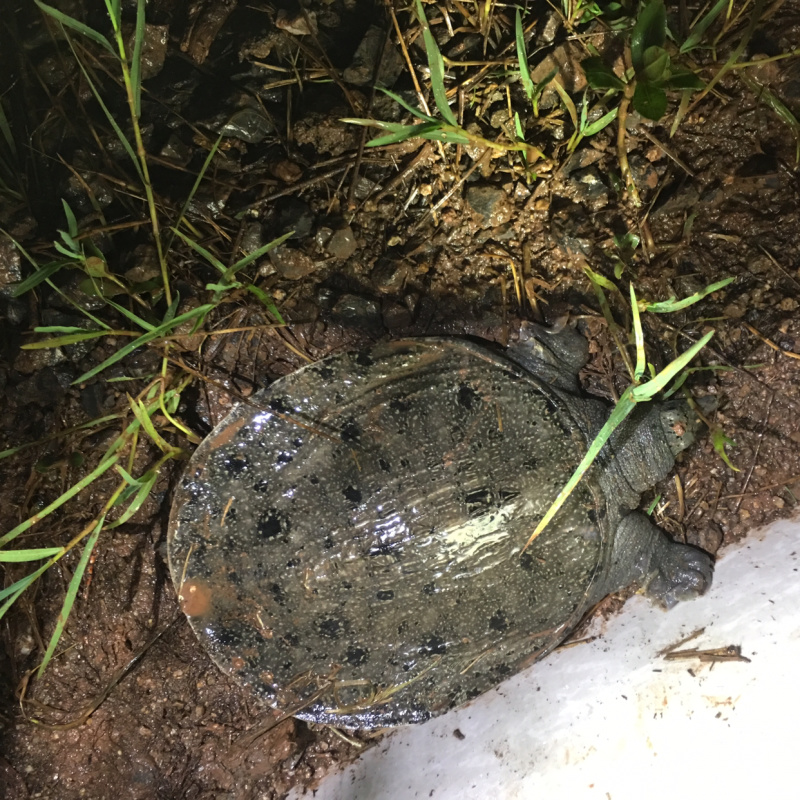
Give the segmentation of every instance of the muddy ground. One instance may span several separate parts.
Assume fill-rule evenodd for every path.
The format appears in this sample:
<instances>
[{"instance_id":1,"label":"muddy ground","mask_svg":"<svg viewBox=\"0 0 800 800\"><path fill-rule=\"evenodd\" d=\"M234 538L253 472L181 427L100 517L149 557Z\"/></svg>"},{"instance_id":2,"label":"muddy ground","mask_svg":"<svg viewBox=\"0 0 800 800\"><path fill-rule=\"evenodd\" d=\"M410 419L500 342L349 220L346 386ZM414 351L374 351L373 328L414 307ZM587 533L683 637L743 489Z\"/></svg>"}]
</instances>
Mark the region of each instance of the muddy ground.
<instances>
[{"instance_id":1,"label":"muddy ground","mask_svg":"<svg viewBox=\"0 0 800 800\"><path fill-rule=\"evenodd\" d=\"M190 15L178 1L149 4L153 33L152 74L145 77L146 142L162 209L179 208L208 149L208 135L239 114L189 214L205 244L220 253L247 252L290 228L297 232L289 246L259 264L258 284L273 296L289 325L278 329L251 296L234 292L209 319L205 329L255 328L176 345L172 355L197 377L178 411L187 426L203 437L236 400L312 359L382 338L439 333L468 334L506 343L523 317L560 325L568 315L589 338L593 360L581 376L587 392L613 400L628 380L582 265L613 276L615 237L634 230L642 239L618 284L653 299L687 295L730 275L736 281L684 313L644 319L651 358L662 365L713 326L717 334L699 361L719 368L692 374L692 390L719 399L714 421L732 441L730 470L705 438L681 458L673 476L659 488L658 520L674 537L713 552L776 517L794 514L800 477L798 395L800 376L800 197L795 137L757 90L765 87L791 111L800 112L800 73L793 58L753 68L749 85L732 73L692 108L669 139L673 109L659 124L629 119L628 158L644 204L637 209L620 189L615 125L584 141L571 157L564 152L570 122L550 109L531 134L549 161L528 181L517 157L417 140L359 154L363 129L342 125L340 117L369 114L371 69L352 61L371 24L391 33L384 7L347 0L298 8L208 2ZM76 558L47 573L2 620L0 658L0 798L23 798L281 798L293 786L313 787L326 772L370 746L370 737L287 719L268 729L275 716L217 669L202 650L179 609L165 560L166 521L180 465L165 469L148 501L130 522L102 536L56 657L42 679L33 676L56 621ZM145 286L155 274L136 186L122 184L119 151L61 40L49 38L32 8L2 23L6 110L17 140L32 143L19 151L20 198L3 197L2 225L33 253L42 253L63 225L63 196L128 286ZM125 407L125 395L144 386L107 380L156 370L162 350L143 348L99 378L74 387L70 381L120 347L111 337L54 351L20 351L34 325L80 324L74 307L45 287L16 299L10 289L31 270L7 240L0 241L3 341L0 356L0 448L15 447ZM0 462L0 533L43 508L90 469L114 427L55 438ZM800 4L780 1L770 6L742 56L751 59L785 53L800 45ZM64 543L95 513L111 486L102 481L23 538L24 547ZM486 138L502 136L501 114L519 90L499 74L465 112ZM184 249L174 262L184 310L205 300L203 286L215 273ZM569 39L544 8L532 34L542 60ZM513 57L513 18L498 8L487 60ZM460 18L454 40L464 61L484 62L483 37ZM103 302L83 293L79 272L62 273L55 284L83 307L107 315ZM376 95L372 115L386 119L398 109ZM419 25L398 8L398 24L411 41ZM139 475L157 456L143 444L135 460ZM21 566L7 565L5 587L25 573ZM746 19L724 44L729 53L744 33ZM455 71L463 82L483 69L477 66ZM611 298L618 320L624 321L625 305ZM173 430L173 441L189 450L192 444ZM411 85L398 60L399 86ZM412 47L410 58L420 68L425 59Z\"/></svg>"}]
</instances>

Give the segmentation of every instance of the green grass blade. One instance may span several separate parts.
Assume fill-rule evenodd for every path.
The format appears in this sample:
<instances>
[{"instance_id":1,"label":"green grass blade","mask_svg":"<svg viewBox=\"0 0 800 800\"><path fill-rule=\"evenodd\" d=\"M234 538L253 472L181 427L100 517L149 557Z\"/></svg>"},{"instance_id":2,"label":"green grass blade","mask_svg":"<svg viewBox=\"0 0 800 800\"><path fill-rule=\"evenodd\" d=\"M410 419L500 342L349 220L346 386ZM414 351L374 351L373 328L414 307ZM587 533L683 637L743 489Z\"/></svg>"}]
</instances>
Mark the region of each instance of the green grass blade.
<instances>
[{"instance_id":1,"label":"green grass blade","mask_svg":"<svg viewBox=\"0 0 800 800\"><path fill-rule=\"evenodd\" d=\"M396 132L370 140L366 146L375 147L391 144L417 137L426 138L434 138L436 134L442 127L443 123L439 120L432 123L424 123L417 125L405 125L399 126Z\"/></svg>"},{"instance_id":2,"label":"green grass blade","mask_svg":"<svg viewBox=\"0 0 800 800\"><path fill-rule=\"evenodd\" d=\"M134 400L128 393L127 397L129 405L134 415L150 438L162 452L170 452L175 449L168 443L163 438L157 431L145 406L140 400Z\"/></svg>"},{"instance_id":3,"label":"green grass blade","mask_svg":"<svg viewBox=\"0 0 800 800\"><path fill-rule=\"evenodd\" d=\"M102 330L103 331L85 331L81 333L76 333L25 344L20 347L24 350L38 350L55 348L101 337L107 335L119 335L123 332Z\"/></svg>"},{"instance_id":4,"label":"green grass blade","mask_svg":"<svg viewBox=\"0 0 800 800\"><path fill-rule=\"evenodd\" d=\"M582 134L586 137L589 137L594 135L602 130L610 124L617 116L619 111L619 107L615 107L600 118L586 127Z\"/></svg>"},{"instance_id":5,"label":"green grass blade","mask_svg":"<svg viewBox=\"0 0 800 800\"><path fill-rule=\"evenodd\" d=\"M647 383L632 387L629 391L637 403L649 400L656 394L666 387L668 383L674 379L703 348L714 335L715 331L710 331L687 350L671 362L659 373Z\"/></svg>"},{"instance_id":6,"label":"green grass blade","mask_svg":"<svg viewBox=\"0 0 800 800\"><path fill-rule=\"evenodd\" d=\"M399 95L387 89L379 87L385 94L412 114L421 119L431 122L437 122L436 119L427 115L421 110L409 104Z\"/></svg>"},{"instance_id":7,"label":"green grass blade","mask_svg":"<svg viewBox=\"0 0 800 800\"><path fill-rule=\"evenodd\" d=\"M66 266L73 266L72 263L64 261L55 261L41 266L37 266L35 272L16 286L13 291L12 296L19 297L24 294L33 289L41 283L47 280L57 272Z\"/></svg>"},{"instance_id":8,"label":"green grass blade","mask_svg":"<svg viewBox=\"0 0 800 800\"><path fill-rule=\"evenodd\" d=\"M589 447L584 457L566 484L562 489L529 538L522 552L538 537L560 509L569 496L593 463L602 448L616 429L633 410L636 406L636 402L629 397L630 392L626 392L620 399L607 421Z\"/></svg>"},{"instance_id":9,"label":"green grass blade","mask_svg":"<svg viewBox=\"0 0 800 800\"><path fill-rule=\"evenodd\" d=\"M48 561L32 573L17 581L13 584L0 591L0 600L9 598L0 608L0 619L1 619L22 593L52 565L53 561Z\"/></svg>"},{"instance_id":10,"label":"green grass blade","mask_svg":"<svg viewBox=\"0 0 800 800\"><path fill-rule=\"evenodd\" d=\"M37 523L78 494L100 476L113 466L120 456L112 455L104 460L94 469L43 509L17 526L0 538L0 547L4 546Z\"/></svg>"},{"instance_id":11,"label":"green grass blade","mask_svg":"<svg viewBox=\"0 0 800 800\"><path fill-rule=\"evenodd\" d=\"M87 541L78 564L68 586L67 592L52 635L41 663L36 675L41 676L49 663L58 644L71 611L92 552L95 546L103 526L105 514L98 521Z\"/></svg>"},{"instance_id":12,"label":"green grass blade","mask_svg":"<svg viewBox=\"0 0 800 800\"><path fill-rule=\"evenodd\" d=\"M73 385L81 383L93 377L124 358L135 350L167 333L184 322L203 317L215 308L215 304L205 304L176 317L167 323L163 323L151 331L147 332L119 350L100 364L91 369L73 381Z\"/></svg>"},{"instance_id":13,"label":"green grass blade","mask_svg":"<svg viewBox=\"0 0 800 800\"><path fill-rule=\"evenodd\" d=\"M295 231L292 230L266 244L240 259L225 270L224 278L228 280L232 279L235 274L255 260L263 256L282 244L294 235Z\"/></svg>"},{"instance_id":14,"label":"green grass blade","mask_svg":"<svg viewBox=\"0 0 800 800\"><path fill-rule=\"evenodd\" d=\"M449 105L444 82L444 62L440 51L431 30L422 5L421 0L415 0L416 9L423 33L423 39L425 44L430 72L430 79L432 91L437 108L447 122L455 127L459 125Z\"/></svg>"},{"instance_id":15,"label":"green grass blade","mask_svg":"<svg viewBox=\"0 0 800 800\"><path fill-rule=\"evenodd\" d=\"M666 301L644 304L643 310L655 313L670 313L682 310L696 303L710 294L719 290L732 283L735 279L733 276L714 283L694 294L681 300L677 300L673 297Z\"/></svg>"},{"instance_id":16,"label":"green grass blade","mask_svg":"<svg viewBox=\"0 0 800 800\"><path fill-rule=\"evenodd\" d=\"M263 290L253 284L251 284L246 287L248 292L249 292L262 302L269 312L281 326L286 324L283 318L271 297Z\"/></svg>"},{"instance_id":17,"label":"green grass blade","mask_svg":"<svg viewBox=\"0 0 800 800\"><path fill-rule=\"evenodd\" d=\"M644 347L644 337L637 300L633 283L629 283L630 293L630 297L636 354L636 363L634 373L634 382L638 383L644 373L646 363Z\"/></svg>"},{"instance_id":18,"label":"green grass blade","mask_svg":"<svg viewBox=\"0 0 800 800\"><path fill-rule=\"evenodd\" d=\"M19 563L48 558L62 551L62 547L49 547L45 548L39 548L16 550L0 550L0 562L13 563Z\"/></svg>"},{"instance_id":19,"label":"green grass blade","mask_svg":"<svg viewBox=\"0 0 800 800\"><path fill-rule=\"evenodd\" d=\"M140 484L136 489L135 494L128 507L119 518L107 526L108 530L125 524L141 507L150 494L159 474L159 470L155 469L150 469L140 480Z\"/></svg>"},{"instance_id":20,"label":"green grass blade","mask_svg":"<svg viewBox=\"0 0 800 800\"><path fill-rule=\"evenodd\" d=\"M116 56L114 49L108 40L102 34L56 9L44 3L39 0L35 0L36 4L42 11L65 27L73 30L87 37L111 53Z\"/></svg>"},{"instance_id":21,"label":"green grass blade","mask_svg":"<svg viewBox=\"0 0 800 800\"><path fill-rule=\"evenodd\" d=\"M112 300L109 298L104 298L106 303L111 306L138 326L147 331L151 331L155 329L155 326L143 319L128 309Z\"/></svg>"},{"instance_id":22,"label":"green grass blade","mask_svg":"<svg viewBox=\"0 0 800 800\"><path fill-rule=\"evenodd\" d=\"M134 115L138 120L141 115L141 64L142 52L145 36L145 0L138 0L137 5L137 11L133 53L131 59L131 83L133 91L134 105Z\"/></svg>"},{"instance_id":23,"label":"green grass blade","mask_svg":"<svg viewBox=\"0 0 800 800\"><path fill-rule=\"evenodd\" d=\"M521 17L521 11L518 6L516 10L515 29L515 34L516 48L521 82L524 90L529 100L533 99L535 87L530 75L524 38L524 32Z\"/></svg>"},{"instance_id":24,"label":"green grass blade","mask_svg":"<svg viewBox=\"0 0 800 800\"><path fill-rule=\"evenodd\" d=\"M718 2L708 11L706 15L695 24L685 42L679 47L679 53L684 54L695 48L700 42L706 31L725 7L729 4L730 0L718 0Z\"/></svg>"},{"instance_id":25,"label":"green grass blade","mask_svg":"<svg viewBox=\"0 0 800 800\"><path fill-rule=\"evenodd\" d=\"M227 268L219 259L192 239L175 228L171 228L172 232L176 235L188 246L204 258L210 264L223 274L224 274Z\"/></svg>"},{"instance_id":26,"label":"green grass blade","mask_svg":"<svg viewBox=\"0 0 800 800\"><path fill-rule=\"evenodd\" d=\"M95 98L118 139L125 150L134 166L138 177L142 184L146 184L146 180L137 156L132 145L119 126L111 112L106 105L88 71L79 57L70 38L67 38L74 57L80 68L82 73L88 84L92 93Z\"/></svg>"}]
</instances>

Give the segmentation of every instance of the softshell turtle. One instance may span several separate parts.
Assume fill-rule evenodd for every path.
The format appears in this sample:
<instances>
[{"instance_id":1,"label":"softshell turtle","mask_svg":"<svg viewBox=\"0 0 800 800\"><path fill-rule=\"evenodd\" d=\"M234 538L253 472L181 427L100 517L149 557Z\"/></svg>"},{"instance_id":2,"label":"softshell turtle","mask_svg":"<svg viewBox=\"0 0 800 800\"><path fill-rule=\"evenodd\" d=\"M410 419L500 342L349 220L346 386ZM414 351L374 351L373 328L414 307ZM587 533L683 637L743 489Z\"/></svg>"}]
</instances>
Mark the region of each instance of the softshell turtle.
<instances>
[{"instance_id":1,"label":"softshell turtle","mask_svg":"<svg viewBox=\"0 0 800 800\"><path fill-rule=\"evenodd\" d=\"M551 524L523 553L524 544L609 415L606 403L580 395L576 375L586 360L586 340L570 327L553 334L531 325L507 351L462 339L434 338L388 342L357 352L331 356L278 380L235 409L196 449L177 492L169 527L169 556L173 578L188 620L216 663L272 706L307 720L357 729L422 721L471 699L550 652L574 629L588 609L608 594L636 582L663 607L702 594L711 582L712 560L704 552L672 541L637 510L640 493L668 474L678 453L692 443L698 422L684 403L646 404L625 421Z\"/></svg>"}]
</instances>

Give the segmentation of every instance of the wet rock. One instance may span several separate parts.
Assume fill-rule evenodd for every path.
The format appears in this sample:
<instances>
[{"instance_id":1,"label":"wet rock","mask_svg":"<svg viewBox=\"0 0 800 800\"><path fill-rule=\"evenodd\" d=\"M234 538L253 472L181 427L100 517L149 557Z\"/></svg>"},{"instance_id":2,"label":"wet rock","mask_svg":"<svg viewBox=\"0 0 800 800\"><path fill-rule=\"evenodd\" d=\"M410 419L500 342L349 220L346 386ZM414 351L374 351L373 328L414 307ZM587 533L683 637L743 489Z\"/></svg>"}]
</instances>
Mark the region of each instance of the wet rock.
<instances>
[{"instance_id":1,"label":"wet rock","mask_svg":"<svg viewBox=\"0 0 800 800\"><path fill-rule=\"evenodd\" d=\"M20 350L15 359L13 365L14 370L22 374L30 374L55 365L65 360L65 356L63 352L60 348L45 348L47 349L29 350Z\"/></svg>"},{"instance_id":2,"label":"wet rock","mask_svg":"<svg viewBox=\"0 0 800 800\"><path fill-rule=\"evenodd\" d=\"M637 187L641 191L647 189L653 190L658 186L659 178L658 174L654 166L646 159L636 152L629 155L629 164L632 177Z\"/></svg>"},{"instance_id":3,"label":"wet rock","mask_svg":"<svg viewBox=\"0 0 800 800\"><path fill-rule=\"evenodd\" d=\"M76 374L71 368L62 365L55 367L46 367L38 371L17 385L14 389L15 400L21 405L29 404L44 407L50 407L64 396Z\"/></svg>"},{"instance_id":4,"label":"wet rock","mask_svg":"<svg viewBox=\"0 0 800 800\"><path fill-rule=\"evenodd\" d=\"M574 171L570 176L570 180L577 189L577 200L585 202L593 211L605 207L608 203L609 195L608 188L604 182L600 172L594 165L583 169Z\"/></svg>"},{"instance_id":5,"label":"wet rock","mask_svg":"<svg viewBox=\"0 0 800 800\"><path fill-rule=\"evenodd\" d=\"M590 255L593 250L591 240L585 235L589 227L587 213L579 204L562 200L558 202L554 200L551 207L550 231L557 244L569 255L579 254Z\"/></svg>"},{"instance_id":6,"label":"wet rock","mask_svg":"<svg viewBox=\"0 0 800 800\"><path fill-rule=\"evenodd\" d=\"M141 55L141 79L145 80L157 76L162 70L166 57L169 34L169 28L165 25L146 24L145 29ZM128 52L133 53L134 27L130 26L127 44L129 48Z\"/></svg>"},{"instance_id":7,"label":"wet rock","mask_svg":"<svg viewBox=\"0 0 800 800\"><path fill-rule=\"evenodd\" d=\"M343 75L344 80L355 85L376 85L389 88L394 84L404 68L402 57L392 42L386 40L385 32L381 27L372 26L367 30L354 55L351 64L344 70Z\"/></svg>"},{"instance_id":8,"label":"wet rock","mask_svg":"<svg viewBox=\"0 0 800 800\"><path fill-rule=\"evenodd\" d=\"M191 148L176 135L172 133L160 152L160 156L165 159L175 164L182 166L186 166L192 158L193 152Z\"/></svg>"},{"instance_id":9,"label":"wet rock","mask_svg":"<svg viewBox=\"0 0 800 800\"><path fill-rule=\"evenodd\" d=\"M198 3L190 5L190 23L187 27L187 32L181 44L181 49L195 62L202 65L208 55L209 50L226 21L237 5L237 0L217 0L213 2Z\"/></svg>"},{"instance_id":10,"label":"wet rock","mask_svg":"<svg viewBox=\"0 0 800 800\"><path fill-rule=\"evenodd\" d=\"M3 236L0 240L0 296L5 297L11 297L15 288L15 284L19 283L22 279L22 275L20 255L15 246Z\"/></svg>"},{"instance_id":11,"label":"wet rock","mask_svg":"<svg viewBox=\"0 0 800 800\"><path fill-rule=\"evenodd\" d=\"M382 310L382 317L384 326L389 330L399 329L409 327L413 322L413 317L410 310L407 307L395 302L388 301L383 303Z\"/></svg>"},{"instance_id":12,"label":"wet rock","mask_svg":"<svg viewBox=\"0 0 800 800\"><path fill-rule=\"evenodd\" d=\"M372 283L376 290L383 294L387 294L396 295L402 290L406 283L410 274L410 268L407 262L388 259L381 259L371 273Z\"/></svg>"},{"instance_id":13,"label":"wet rock","mask_svg":"<svg viewBox=\"0 0 800 800\"><path fill-rule=\"evenodd\" d=\"M345 294L340 297L333 307L333 315L346 324L350 324L363 327L377 328L382 325L382 316L380 306L376 301L353 294Z\"/></svg>"},{"instance_id":14,"label":"wet rock","mask_svg":"<svg viewBox=\"0 0 800 800\"><path fill-rule=\"evenodd\" d=\"M316 270L317 265L311 258L301 251L286 246L282 246L269 252L270 262L282 277L289 280L298 280L310 274Z\"/></svg>"},{"instance_id":15,"label":"wet rock","mask_svg":"<svg viewBox=\"0 0 800 800\"><path fill-rule=\"evenodd\" d=\"M484 227L495 227L509 221L514 212L505 192L501 189L488 185L471 186L466 193L466 200L471 209L482 217Z\"/></svg>"},{"instance_id":16,"label":"wet rock","mask_svg":"<svg viewBox=\"0 0 800 800\"><path fill-rule=\"evenodd\" d=\"M314 221L314 214L310 207L303 201L295 197L281 198L277 216L278 229L281 235L293 231L293 239L301 240L307 237L311 233Z\"/></svg>"},{"instance_id":17,"label":"wet rock","mask_svg":"<svg viewBox=\"0 0 800 800\"><path fill-rule=\"evenodd\" d=\"M349 109L342 108L341 113L334 112L330 114L307 114L304 119L298 120L294 127L295 140L299 146L309 145L318 153L323 153L338 156L356 148L359 142L360 132L355 126L344 126L339 122L338 117L347 115Z\"/></svg>"},{"instance_id":18,"label":"wet rock","mask_svg":"<svg viewBox=\"0 0 800 800\"><path fill-rule=\"evenodd\" d=\"M269 170L272 176L285 183L290 184L294 183L302 177L303 171L301 167L292 161L286 160L282 160L274 164L270 165Z\"/></svg>"},{"instance_id":19,"label":"wet rock","mask_svg":"<svg viewBox=\"0 0 800 800\"><path fill-rule=\"evenodd\" d=\"M262 142L267 136L274 132L274 127L271 122L259 108L245 107L235 112L223 126L221 132L224 136L238 139L251 144Z\"/></svg>"},{"instance_id":20,"label":"wet rock","mask_svg":"<svg viewBox=\"0 0 800 800\"><path fill-rule=\"evenodd\" d=\"M353 255L357 249L357 243L355 237L351 228L348 226L335 231L327 242L327 251L336 258L344 260Z\"/></svg>"},{"instance_id":21,"label":"wet rock","mask_svg":"<svg viewBox=\"0 0 800 800\"><path fill-rule=\"evenodd\" d=\"M293 13L281 8L278 13L276 19L276 27L288 33L299 36L303 36L318 33L318 28L316 18L316 13L312 11Z\"/></svg>"}]
</instances>

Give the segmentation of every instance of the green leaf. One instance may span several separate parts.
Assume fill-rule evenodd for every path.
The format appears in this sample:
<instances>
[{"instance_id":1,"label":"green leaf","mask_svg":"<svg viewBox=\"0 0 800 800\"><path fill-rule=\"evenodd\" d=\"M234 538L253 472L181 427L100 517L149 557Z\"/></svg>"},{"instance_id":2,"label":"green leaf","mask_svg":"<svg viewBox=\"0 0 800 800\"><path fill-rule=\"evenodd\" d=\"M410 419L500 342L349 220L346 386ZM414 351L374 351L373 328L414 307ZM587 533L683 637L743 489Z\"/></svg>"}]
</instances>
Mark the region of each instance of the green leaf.
<instances>
[{"instance_id":1,"label":"green leaf","mask_svg":"<svg viewBox=\"0 0 800 800\"><path fill-rule=\"evenodd\" d=\"M675 71L661 83L665 89L672 90L701 90L705 88L705 82L693 72L687 70Z\"/></svg>"},{"instance_id":2,"label":"green leaf","mask_svg":"<svg viewBox=\"0 0 800 800\"><path fill-rule=\"evenodd\" d=\"M114 49L106 37L93 29L39 0L35 0L38 7L46 14L60 23L65 27L72 29L81 34L94 41L112 54L116 56Z\"/></svg>"},{"instance_id":3,"label":"green leaf","mask_svg":"<svg viewBox=\"0 0 800 800\"><path fill-rule=\"evenodd\" d=\"M270 295L260 288L253 284L247 285L247 291L254 295L258 299L259 299L280 325L286 324L283 318Z\"/></svg>"},{"instance_id":4,"label":"green leaf","mask_svg":"<svg viewBox=\"0 0 800 800\"><path fill-rule=\"evenodd\" d=\"M687 53L699 44L705 32L725 7L729 4L730 0L718 0L718 2L710 9L706 15L695 24L686 40L679 49L680 54Z\"/></svg>"},{"instance_id":5,"label":"green leaf","mask_svg":"<svg viewBox=\"0 0 800 800\"><path fill-rule=\"evenodd\" d=\"M581 65L589 85L592 89L603 91L611 89L619 91L625 89L625 84L600 57L592 56L582 61Z\"/></svg>"},{"instance_id":6,"label":"green leaf","mask_svg":"<svg viewBox=\"0 0 800 800\"><path fill-rule=\"evenodd\" d=\"M646 82L654 83L661 80L664 76L670 64L670 57L664 48L659 46L652 46L646 50L643 57L644 65L641 75L637 76L640 81L643 78Z\"/></svg>"},{"instance_id":7,"label":"green leaf","mask_svg":"<svg viewBox=\"0 0 800 800\"><path fill-rule=\"evenodd\" d=\"M634 110L644 117L653 120L658 120L663 116L666 111L667 105L667 99L666 94L663 88L647 83L637 82L632 103Z\"/></svg>"},{"instance_id":8,"label":"green leaf","mask_svg":"<svg viewBox=\"0 0 800 800\"><path fill-rule=\"evenodd\" d=\"M75 216L67 202L62 197L62 204L68 226L69 236L74 238L78 236L79 232ZM65 237L65 241L69 244L74 245L75 243ZM65 233L61 230L62 238Z\"/></svg>"},{"instance_id":9,"label":"green leaf","mask_svg":"<svg viewBox=\"0 0 800 800\"><path fill-rule=\"evenodd\" d=\"M667 28L666 21L666 12L663 0L650 0L641 9L631 34L631 58L634 69L637 74L643 71L646 65L644 59L645 51L654 46L663 47L666 41Z\"/></svg>"},{"instance_id":10,"label":"green leaf","mask_svg":"<svg viewBox=\"0 0 800 800\"><path fill-rule=\"evenodd\" d=\"M726 436L722 428L716 425L712 425L711 430L711 439L713 447L719 456L730 469L737 472L741 469L736 467L730 460L725 449L726 445L732 447L736 446L735 442Z\"/></svg>"},{"instance_id":11,"label":"green leaf","mask_svg":"<svg viewBox=\"0 0 800 800\"><path fill-rule=\"evenodd\" d=\"M369 141L366 146L375 147L382 146L395 143L416 137L431 138L426 136L427 133L440 129L443 123L439 121L431 123L424 123L417 125L398 125L396 131L387 135L378 137Z\"/></svg>"},{"instance_id":12,"label":"green leaf","mask_svg":"<svg viewBox=\"0 0 800 800\"><path fill-rule=\"evenodd\" d=\"M450 125L457 127L457 120L449 105L444 82L444 62L435 39L432 33L422 5L421 0L415 0L417 14L422 27L423 35L430 71L431 86L436 106L442 116Z\"/></svg>"}]
</instances>

